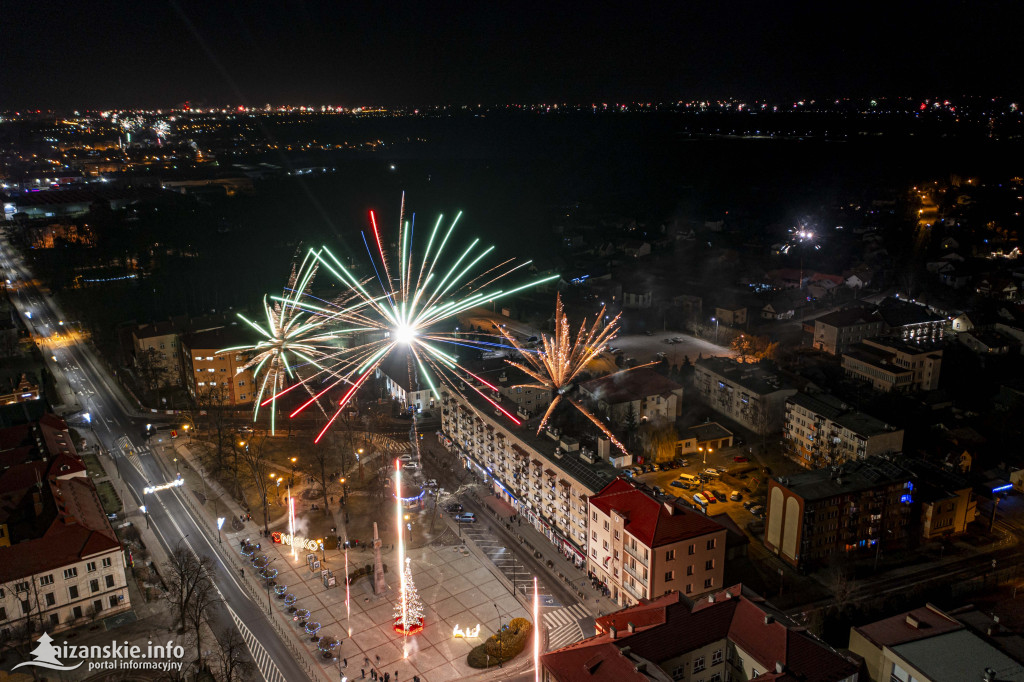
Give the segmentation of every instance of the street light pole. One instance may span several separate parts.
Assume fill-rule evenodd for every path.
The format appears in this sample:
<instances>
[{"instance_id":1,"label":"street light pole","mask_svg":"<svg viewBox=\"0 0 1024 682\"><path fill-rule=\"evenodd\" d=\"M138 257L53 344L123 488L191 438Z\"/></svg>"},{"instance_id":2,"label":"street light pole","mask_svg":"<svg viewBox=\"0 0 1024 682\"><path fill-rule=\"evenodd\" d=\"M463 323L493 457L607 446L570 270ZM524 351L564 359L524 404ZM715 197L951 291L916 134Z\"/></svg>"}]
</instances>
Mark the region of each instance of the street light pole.
<instances>
[{"instance_id":1,"label":"street light pole","mask_svg":"<svg viewBox=\"0 0 1024 682\"><path fill-rule=\"evenodd\" d=\"M496 603L494 604L499 620L499 625L498 636L499 648L498 667L502 668L503 651L501 634L502 632L501 614L499 609Z\"/></svg>"}]
</instances>

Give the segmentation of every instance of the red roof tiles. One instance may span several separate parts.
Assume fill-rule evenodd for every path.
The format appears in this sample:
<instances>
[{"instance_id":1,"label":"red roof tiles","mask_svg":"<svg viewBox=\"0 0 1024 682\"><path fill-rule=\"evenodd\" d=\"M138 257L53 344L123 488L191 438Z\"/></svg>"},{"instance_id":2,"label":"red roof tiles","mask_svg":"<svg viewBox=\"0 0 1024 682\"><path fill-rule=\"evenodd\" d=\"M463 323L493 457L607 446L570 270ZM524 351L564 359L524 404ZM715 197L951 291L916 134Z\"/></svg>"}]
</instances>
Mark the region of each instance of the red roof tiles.
<instances>
[{"instance_id":1,"label":"red roof tiles","mask_svg":"<svg viewBox=\"0 0 1024 682\"><path fill-rule=\"evenodd\" d=\"M542 664L557 682L583 682L596 679L621 680L637 680L645 678L643 674L626 667L627 657L662 664L695 650L728 640L766 672L759 678L779 682L837 682L858 672L858 665L809 635L803 628L780 622L781 614L777 614L758 596L737 585L692 603L676 593L596 619L599 635L542 656ZM612 652L613 647L621 650L617 659Z\"/></svg>"},{"instance_id":2,"label":"red roof tiles","mask_svg":"<svg viewBox=\"0 0 1024 682\"><path fill-rule=\"evenodd\" d=\"M590 498L591 502L606 515L610 515L613 510L626 517L624 529L648 547L656 547L724 530L721 526L700 513L683 507L663 504L637 489L626 480L619 478L610 483L598 493Z\"/></svg>"}]
</instances>

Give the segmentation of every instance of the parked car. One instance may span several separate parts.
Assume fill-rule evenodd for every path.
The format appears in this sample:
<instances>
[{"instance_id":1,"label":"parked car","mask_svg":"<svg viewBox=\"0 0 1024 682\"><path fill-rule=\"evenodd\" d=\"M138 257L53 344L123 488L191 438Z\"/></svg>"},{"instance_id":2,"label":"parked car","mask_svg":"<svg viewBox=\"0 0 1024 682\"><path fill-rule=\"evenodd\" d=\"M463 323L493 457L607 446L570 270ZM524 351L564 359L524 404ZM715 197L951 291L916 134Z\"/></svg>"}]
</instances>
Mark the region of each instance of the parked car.
<instances>
[{"instance_id":1,"label":"parked car","mask_svg":"<svg viewBox=\"0 0 1024 682\"><path fill-rule=\"evenodd\" d=\"M404 454L398 457L398 459L403 462L408 462L413 460L413 456L410 454Z\"/></svg>"},{"instance_id":2,"label":"parked car","mask_svg":"<svg viewBox=\"0 0 1024 682\"><path fill-rule=\"evenodd\" d=\"M723 466L718 466L714 468L720 473L725 473L727 472L727 468Z\"/></svg>"},{"instance_id":3,"label":"parked car","mask_svg":"<svg viewBox=\"0 0 1024 682\"><path fill-rule=\"evenodd\" d=\"M742 463L747 462L750 460L745 456L737 456L733 457L733 462Z\"/></svg>"},{"instance_id":4,"label":"parked car","mask_svg":"<svg viewBox=\"0 0 1024 682\"><path fill-rule=\"evenodd\" d=\"M680 337L672 337L671 341L674 343L682 343L683 341L684 340Z\"/></svg>"},{"instance_id":5,"label":"parked car","mask_svg":"<svg viewBox=\"0 0 1024 682\"><path fill-rule=\"evenodd\" d=\"M653 486L652 490L655 494L660 495L664 495L665 491L659 486Z\"/></svg>"},{"instance_id":6,"label":"parked car","mask_svg":"<svg viewBox=\"0 0 1024 682\"><path fill-rule=\"evenodd\" d=\"M719 491L712 491L713 494L717 501L721 502L725 502L727 498L726 497L724 493Z\"/></svg>"},{"instance_id":7,"label":"parked car","mask_svg":"<svg viewBox=\"0 0 1024 682\"><path fill-rule=\"evenodd\" d=\"M729 499L732 501L738 501L742 499L742 495L739 491L733 490L730 494Z\"/></svg>"},{"instance_id":8,"label":"parked car","mask_svg":"<svg viewBox=\"0 0 1024 682\"><path fill-rule=\"evenodd\" d=\"M675 487L683 489L689 488L686 484L679 480L674 480L669 484L671 487Z\"/></svg>"},{"instance_id":9,"label":"parked car","mask_svg":"<svg viewBox=\"0 0 1024 682\"><path fill-rule=\"evenodd\" d=\"M764 507L761 505L756 505L750 508L750 513L757 517L762 517L764 514Z\"/></svg>"},{"instance_id":10,"label":"parked car","mask_svg":"<svg viewBox=\"0 0 1024 682\"><path fill-rule=\"evenodd\" d=\"M464 509L463 505L458 503L450 503L444 507L446 512L451 513L458 513L463 511Z\"/></svg>"},{"instance_id":11,"label":"parked car","mask_svg":"<svg viewBox=\"0 0 1024 682\"><path fill-rule=\"evenodd\" d=\"M660 360L668 359L667 358L667 354L664 352L657 352L656 357Z\"/></svg>"},{"instance_id":12,"label":"parked car","mask_svg":"<svg viewBox=\"0 0 1024 682\"><path fill-rule=\"evenodd\" d=\"M693 499L699 504L703 507L706 507L709 503L707 498L702 494L698 492L693 495Z\"/></svg>"},{"instance_id":13,"label":"parked car","mask_svg":"<svg viewBox=\"0 0 1024 682\"><path fill-rule=\"evenodd\" d=\"M716 497L712 492L708 490L703 490L702 495L711 503L716 503L717 501Z\"/></svg>"},{"instance_id":14,"label":"parked car","mask_svg":"<svg viewBox=\"0 0 1024 682\"><path fill-rule=\"evenodd\" d=\"M706 468L703 472L704 475L715 477L720 477L720 473L717 469L713 468Z\"/></svg>"},{"instance_id":15,"label":"parked car","mask_svg":"<svg viewBox=\"0 0 1024 682\"><path fill-rule=\"evenodd\" d=\"M752 500L748 500L743 503L743 508L749 510L754 504Z\"/></svg>"},{"instance_id":16,"label":"parked car","mask_svg":"<svg viewBox=\"0 0 1024 682\"><path fill-rule=\"evenodd\" d=\"M424 487L433 488L438 486L436 479L429 479L424 483Z\"/></svg>"},{"instance_id":17,"label":"parked car","mask_svg":"<svg viewBox=\"0 0 1024 682\"><path fill-rule=\"evenodd\" d=\"M420 469L420 464L414 461L403 462L403 467L409 469Z\"/></svg>"},{"instance_id":18,"label":"parked car","mask_svg":"<svg viewBox=\"0 0 1024 682\"><path fill-rule=\"evenodd\" d=\"M464 513L460 513L455 516L456 521L460 523L475 523L476 519L475 514L471 512L466 512Z\"/></svg>"},{"instance_id":19,"label":"parked car","mask_svg":"<svg viewBox=\"0 0 1024 682\"><path fill-rule=\"evenodd\" d=\"M762 468L762 472L765 474L770 476L772 473L772 469L768 466L766 466Z\"/></svg>"},{"instance_id":20,"label":"parked car","mask_svg":"<svg viewBox=\"0 0 1024 682\"><path fill-rule=\"evenodd\" d=\"M539 341L539 340L538 336L533 335L535 336L531 336L527 339L527 343L535 343Z\"/></svg>"},{"instance_id":21,"label":"parked car","mask_svg":"<svg viewBox=\"0 0 1024 682\"><path fill-rule=\"evenodd\" d=\"M653 332L649 330L648 330L644 332L644 335L649 336L653 336Z\"/></svg>"}]
</instances>

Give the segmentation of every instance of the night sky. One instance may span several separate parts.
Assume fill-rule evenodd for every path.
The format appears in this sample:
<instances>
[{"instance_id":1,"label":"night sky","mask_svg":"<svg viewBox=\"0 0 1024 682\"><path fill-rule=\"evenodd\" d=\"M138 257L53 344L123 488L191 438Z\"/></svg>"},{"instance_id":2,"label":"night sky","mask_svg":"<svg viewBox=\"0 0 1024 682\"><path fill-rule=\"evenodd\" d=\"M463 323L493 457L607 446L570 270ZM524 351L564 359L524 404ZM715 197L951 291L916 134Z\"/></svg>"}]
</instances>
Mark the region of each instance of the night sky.
<instances>
[{"instance_id":1,"label":"night sky","mask_svg":"<svg viewBox=\"0 0 1024 682\"><path fill-rule=\"evenodd\" d=\"M560 2L483 2L336 0L317 2L106 0L69 2L0 0L0 108L169 107L189 99L194 105L247 104L413 105L561 101L571 102L690 99L723 97L788 99L820 97L906 95L953 97L962 94L1016 96L1022 84L1018 35L1024 23L1024 3L1005 1L846 3L824 2Z\"/></svg>"}]
</instances>

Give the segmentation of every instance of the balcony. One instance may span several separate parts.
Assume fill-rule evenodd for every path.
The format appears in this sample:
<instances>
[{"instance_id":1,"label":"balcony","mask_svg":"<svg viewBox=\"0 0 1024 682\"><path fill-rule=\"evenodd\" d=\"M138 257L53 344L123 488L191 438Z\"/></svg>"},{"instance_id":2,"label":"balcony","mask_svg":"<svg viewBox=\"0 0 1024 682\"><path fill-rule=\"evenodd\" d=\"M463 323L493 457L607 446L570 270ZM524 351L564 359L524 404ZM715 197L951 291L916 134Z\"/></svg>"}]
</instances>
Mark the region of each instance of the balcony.
<instances>
[{"instance_id":1,"label":"balcony","mask_svg":"<svg viewBox=\"0 0 1024 682\"><path fill-rule=\"evenodd\" d=\"M641 574L636 570L630 567L630 566L627 562L623 562L623 568L625 572L633 577L640 582L646 587L647 585L647 580L641 577Z\"/></svg>"},{"instance_id":2,"label":"balcony","mask_svg":"<svg viewBox=\"0 0 1024 682\"><path fill-rule=\"evenodd\" d=\"M640 593L639 589L632 587L627 581L622 581L622 586L625 591L637 599L644 599L647 597Z\"/></svg>"},{"instance_id":3,"label":"balcony","mask_svg":"<svg viewBox=\"0 0 1024 682\"><path fill-rule=\"evenodd\" d=\"M635 550L631 548L629 544L624 543L623 547L626 553L633 557L638 561L647 567L648 560L643 557L643 552L639 548Z\"/></svg>"}]
</instances>

